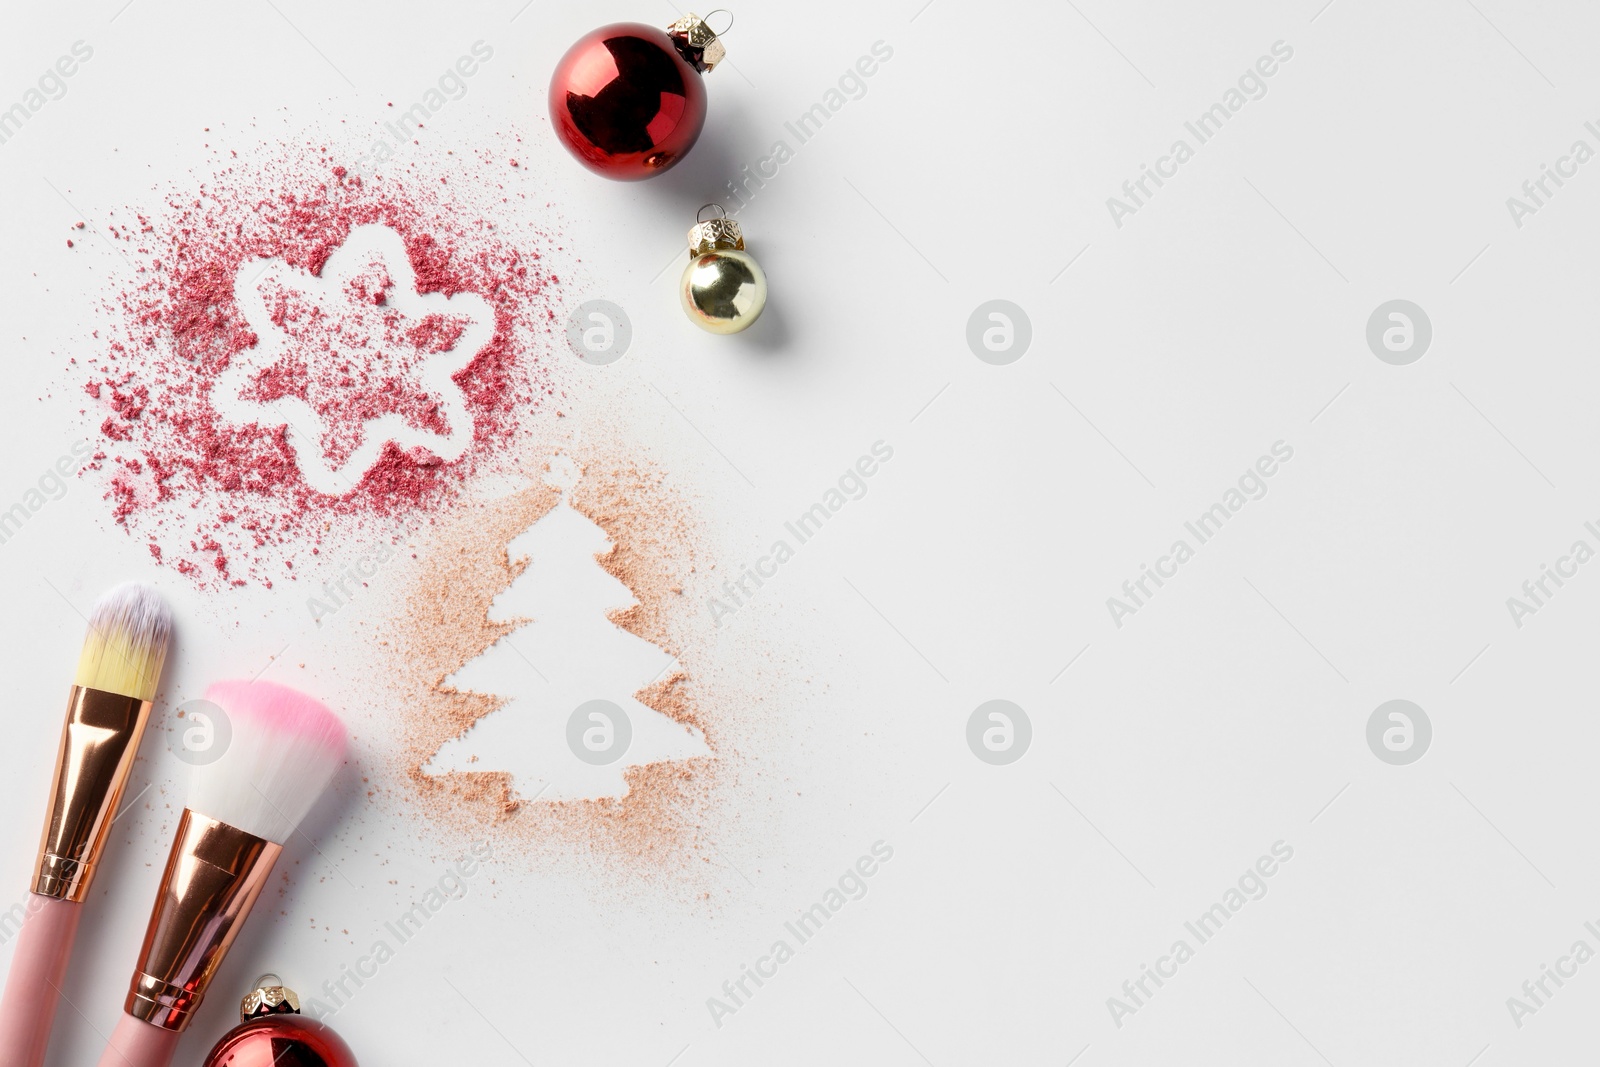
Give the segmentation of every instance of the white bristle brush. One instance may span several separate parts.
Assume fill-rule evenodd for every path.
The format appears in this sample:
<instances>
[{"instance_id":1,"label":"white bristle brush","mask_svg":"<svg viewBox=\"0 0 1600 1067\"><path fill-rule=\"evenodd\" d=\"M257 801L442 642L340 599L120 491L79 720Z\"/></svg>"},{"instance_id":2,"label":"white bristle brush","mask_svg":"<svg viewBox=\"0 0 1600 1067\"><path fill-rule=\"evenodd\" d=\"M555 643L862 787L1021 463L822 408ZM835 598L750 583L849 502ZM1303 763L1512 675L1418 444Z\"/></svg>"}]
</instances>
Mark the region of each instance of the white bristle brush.
<instances>
[{"instance_id":1,"label":"white bristle brush","mask_svg":"<svg viewBox=\"0 0 1600 1067\"><path fill-rule=\"evenodd\" d=\"M172 625L168 607L154 589L127 583L105 593L91 611L59 745L51 799L28 901L12 909L23 914L0 1009L0 1062L9 1067L37 1067L44 1059L64 976L86 900L141 741L169 647Z\"/></svg>"},{"instance_id":2,"label":"white bristle brush","mask_svg":"<svg viewBox=\"0 0 1600 1067\"><path fill-rule=\"evenodd\" d=\"M188 1026L286 843L345 760L345 730L336 716L316 700L276 683L233 681L212 685L205 698L222 709L231 726L231 739L221 757L194 769L188 801L170 854L125 1009L100 1062L101 1067L168 1067L182 1032Z\"/></svg>"}]
</instances>

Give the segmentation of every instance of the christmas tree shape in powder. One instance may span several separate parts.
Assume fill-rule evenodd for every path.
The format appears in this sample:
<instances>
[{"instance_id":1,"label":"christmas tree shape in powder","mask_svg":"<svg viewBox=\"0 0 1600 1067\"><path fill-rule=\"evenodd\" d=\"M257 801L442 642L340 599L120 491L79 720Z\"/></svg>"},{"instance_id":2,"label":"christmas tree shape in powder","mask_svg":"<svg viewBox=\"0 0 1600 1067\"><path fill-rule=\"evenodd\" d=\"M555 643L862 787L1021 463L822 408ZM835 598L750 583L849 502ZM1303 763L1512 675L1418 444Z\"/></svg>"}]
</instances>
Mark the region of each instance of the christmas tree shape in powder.
<instances>
[{"instance_id":1,"label":"christmas tree shape in powder","mask_svg":"<svg viewBox=\"0 0 1600 1067\"><path fill-rule=\"evenodd\" d=\"M564 500L506 546L511 560L528 560L525 569L491 602L489 620L515 623L517 627L444 680L450 688L501 698L506 702L440 749L425 769L429 774L508 772L515 778L515 793L523 801L620 798L629 791L624 775L629 767L710 755L703 735L638 701L634 694L675 671L677 659L657 646L613 624L606 614L638 603L631 590L599 565L597 558L612 547L603 530Z\"/></svg>"}]
</instances>

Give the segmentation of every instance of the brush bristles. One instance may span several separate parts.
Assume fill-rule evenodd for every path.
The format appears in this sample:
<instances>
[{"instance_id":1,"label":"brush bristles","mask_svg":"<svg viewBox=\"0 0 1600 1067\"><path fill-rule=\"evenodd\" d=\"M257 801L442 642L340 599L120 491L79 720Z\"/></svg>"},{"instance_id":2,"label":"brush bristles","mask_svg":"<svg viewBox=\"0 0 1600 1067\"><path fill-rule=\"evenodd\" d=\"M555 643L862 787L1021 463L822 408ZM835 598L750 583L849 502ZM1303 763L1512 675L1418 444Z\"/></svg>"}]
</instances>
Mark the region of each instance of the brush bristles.
<instances>
[{"instance_id":1,"label":"brush bristles","mask_svg":"<svg viewBox=\"0 0 1600 1067\"><path fill-rule=\"evenodd\" d=\"M284 844L318 799L344 760L345 730L338 718L321 703L292 689L270 682L229 681L212 685L204 698L223 710L232 733L220 758L195 768L187 807L211 818L276 843Z\"/></svg>"},{"instance_id":2,"label":"brush bristles","mask_svg":"<svg viewBox=\"0 0 1600 1067\"><path fill-rule=\"evenodd\" d=\"M148 586L128 582L105 593L93 607L75 678L76 685L144 700L153 700L170 644L172 625L170 611L161 596Z\"/></svg>"}]
</instances>

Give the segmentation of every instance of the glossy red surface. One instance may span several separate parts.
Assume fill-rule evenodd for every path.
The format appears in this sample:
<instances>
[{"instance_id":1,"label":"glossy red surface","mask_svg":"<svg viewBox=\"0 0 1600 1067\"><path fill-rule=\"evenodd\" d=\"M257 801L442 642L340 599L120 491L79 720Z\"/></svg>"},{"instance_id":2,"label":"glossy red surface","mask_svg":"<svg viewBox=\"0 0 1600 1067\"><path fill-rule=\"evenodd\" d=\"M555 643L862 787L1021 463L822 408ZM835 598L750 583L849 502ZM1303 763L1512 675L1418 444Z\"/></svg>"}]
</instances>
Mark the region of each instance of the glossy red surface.
<instances>
[{"instance_id":1,"label":"glossy red surface","mask_svg":"<svg viewBox=\"0 0 1600 1067\"><path fill-rule=\"evenodd\" d=\"M577 41L559 61L550 83L549 104L553 125L560 140L588 169L614 180L643 180L670 169L694 144L703 128L707 109L706 93L701 74L680 56L665 30L639 23L619 23L599 28Z\"/></svg>"},{"instance_id":2,"label":"glossy red surface","mask_svg":"<svg viewBox=\"0 0 1600 1067\"><path fill-rule=\"evenodd\" d=\"M256 1019L235 1028L222 1039L204 1062L204 1067L358 1067L353 1053L340 1037L326 1025L298 1015L277 1015Z\"/></svg>"}]
</instances>

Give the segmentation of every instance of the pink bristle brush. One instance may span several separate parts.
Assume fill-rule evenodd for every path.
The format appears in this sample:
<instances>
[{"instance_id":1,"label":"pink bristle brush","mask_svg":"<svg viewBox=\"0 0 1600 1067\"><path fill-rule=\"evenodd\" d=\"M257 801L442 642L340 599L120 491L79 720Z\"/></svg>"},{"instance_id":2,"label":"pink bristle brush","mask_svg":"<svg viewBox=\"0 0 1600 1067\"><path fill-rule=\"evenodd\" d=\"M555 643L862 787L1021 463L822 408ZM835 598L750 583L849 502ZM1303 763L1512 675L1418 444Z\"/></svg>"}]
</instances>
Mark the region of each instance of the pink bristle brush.
<instances>
[{"instance_id":1,"label":"pink bristle brush","mask_svg":"<svg viewBox=\"0 0 1600 1067\"><path fill-rule=\"evenodd\" d=\"M0 1061L8 1067L37 1067L44 1060L63 980L87 896L147 724L170 642L171 616L161 596L143 585L125 584L108 591L92 609L58 750L51 800L29 898L17 908L23 915L0 1008Z\"/></svg>"},{"instance_id":2,"label":"pink bristle brush","mask_svg":"<svg viewBox=\"0 0 1600 1067\"><path fill-rule=\"evenodd\" d=\"M102 1067L166 1067L267 880L284 845L345 760L345 731L339 720L320 702L275 683L232 681L212 685L205 698L223 709L232 727L231 743L219 759L194 769L187 808L181 818L124 1010L100 1063Z\"/></svg>"}]
</instances>

